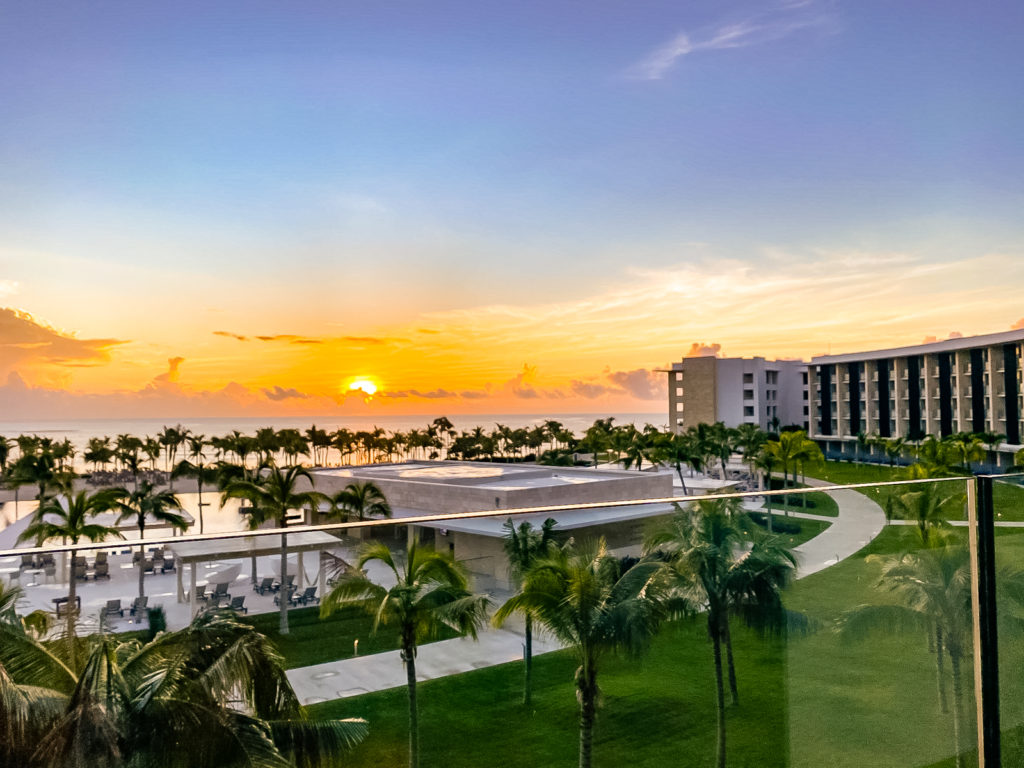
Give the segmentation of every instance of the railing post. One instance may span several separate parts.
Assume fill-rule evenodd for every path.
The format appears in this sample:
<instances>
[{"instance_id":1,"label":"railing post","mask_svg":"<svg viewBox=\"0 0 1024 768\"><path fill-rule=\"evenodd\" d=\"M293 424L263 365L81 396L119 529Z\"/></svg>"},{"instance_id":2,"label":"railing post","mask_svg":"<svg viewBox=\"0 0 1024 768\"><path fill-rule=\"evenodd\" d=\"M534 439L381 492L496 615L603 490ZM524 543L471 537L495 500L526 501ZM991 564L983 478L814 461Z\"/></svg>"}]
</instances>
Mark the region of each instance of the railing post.
<instances>
[{"instance_id":1,"label":"railing post","mask_svg":"<svg viewBox=\"0 0 1024 768\"><path fill-rule=\"evenodd\" d=\"M968 519L970 546L972 557L972 601L975 673L975 694L977 710L979 768L1001 768L999 677L998 663L996 583L994 521L993 478L979 475L968 482Z\"/></svg>"}]
</instances>

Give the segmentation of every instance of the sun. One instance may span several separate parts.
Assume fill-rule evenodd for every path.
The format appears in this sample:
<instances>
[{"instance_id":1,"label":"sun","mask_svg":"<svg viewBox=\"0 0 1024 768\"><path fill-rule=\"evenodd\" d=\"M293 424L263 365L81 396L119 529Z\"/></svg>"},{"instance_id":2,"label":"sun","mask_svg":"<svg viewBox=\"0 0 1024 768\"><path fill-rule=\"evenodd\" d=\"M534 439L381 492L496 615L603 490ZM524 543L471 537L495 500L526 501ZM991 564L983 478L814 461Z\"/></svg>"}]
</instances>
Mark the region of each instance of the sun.
<instances>
[{"instance_id":1,"label":"sun","mask_svg":"<svg viewBox=\"0 0 1024 768\"><path fill-rule=\"evenodd\" d=\"M366 379L359 379L352 382L349 386L349 391L360 391L368 396L374 395L377 391L377 385L372 380Z\"/></svg>"}]
</instances>

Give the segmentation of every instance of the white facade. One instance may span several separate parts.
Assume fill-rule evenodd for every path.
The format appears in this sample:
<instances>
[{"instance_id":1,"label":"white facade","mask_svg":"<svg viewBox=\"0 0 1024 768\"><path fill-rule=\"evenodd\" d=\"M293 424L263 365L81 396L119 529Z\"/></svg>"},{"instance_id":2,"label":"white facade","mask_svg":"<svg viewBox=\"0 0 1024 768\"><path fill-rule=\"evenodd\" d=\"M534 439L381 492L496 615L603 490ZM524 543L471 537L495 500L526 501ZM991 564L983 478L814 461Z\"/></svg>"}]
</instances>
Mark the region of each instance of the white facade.
<instances>
[{"instance_id":1,"label":"white facade","mask_svg":"<svg viewBox=\"0 0 1024 768\"><path fill-rule=\"evenodd\" d=\"M769 361L764 358L732 358L692 357L673 364L669 372L669 421L677 431L701 423L723 422L732 428L744 424L754 424L765 430L793 424L807 427L808 411L806 397L806 364L800 361Z\"/></svg>"}]
</instances>

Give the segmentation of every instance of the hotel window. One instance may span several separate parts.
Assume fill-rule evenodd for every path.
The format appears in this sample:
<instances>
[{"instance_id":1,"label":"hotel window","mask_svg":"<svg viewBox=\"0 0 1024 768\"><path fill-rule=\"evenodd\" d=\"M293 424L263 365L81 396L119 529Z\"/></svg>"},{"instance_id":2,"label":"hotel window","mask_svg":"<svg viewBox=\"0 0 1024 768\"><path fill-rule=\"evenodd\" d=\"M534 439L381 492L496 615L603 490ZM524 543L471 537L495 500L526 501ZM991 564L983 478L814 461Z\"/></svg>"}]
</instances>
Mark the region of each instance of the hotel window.
<instances>
[{"instance_id":1,"label":"hotel window","mask_svg":"<svg viewBox=\"0 0 1024 768\"><path fill-rule=\"evenodd\" d=\"M744 400L754 400L754 395L753 390L745 389L743 394Z\"/></svg>"},{"instance_id":2,"label":"hotel window","mask_svg":"<svg viewBox=\"0 0 1024 768\"><path fill-rule=\"evenodd\" d=\"M743 373L743 384L753 384L753 373Z\"/></svg>"},{"instance_id":3,"label":"hotel window","mask_svg":"<svg viewBox=\"0 0 1024 768\"><path fill-rule=\"evenodd\" d=\"M684 391L683 387L677 387L676 390L676 396L678 397L682 397L684 392Z\"/></svg>"},{"instance_id":4,"label":"hotel window","mask_svg":"<svg viewBox=\"0 0 1024 768\"><path fill-rule=\"evenodd\" d=\"M744 406L744 417L754 417L754 406Z\"/></svg>"}]
</instances>

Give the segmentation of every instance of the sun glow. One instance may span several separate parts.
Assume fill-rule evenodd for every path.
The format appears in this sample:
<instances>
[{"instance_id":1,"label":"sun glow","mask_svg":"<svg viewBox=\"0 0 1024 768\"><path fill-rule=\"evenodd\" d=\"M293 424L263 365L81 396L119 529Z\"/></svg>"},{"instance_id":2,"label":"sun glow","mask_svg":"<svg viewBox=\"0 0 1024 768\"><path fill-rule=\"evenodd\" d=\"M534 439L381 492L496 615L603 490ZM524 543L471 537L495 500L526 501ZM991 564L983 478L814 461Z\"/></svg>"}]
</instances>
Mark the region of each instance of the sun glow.
<instances>
[{"instance_id":1,"label":"sun glow","mask_svg":"<svg viewBox=\"0 0 1024 768\"><path fill-rule=\"evenodd\" d=\"M352 382L349 386L349 391L360 391L369 396L374 395L377 391L377 385L372 381L368 379L359 379Z\"/></svg>"}]
</instances>

